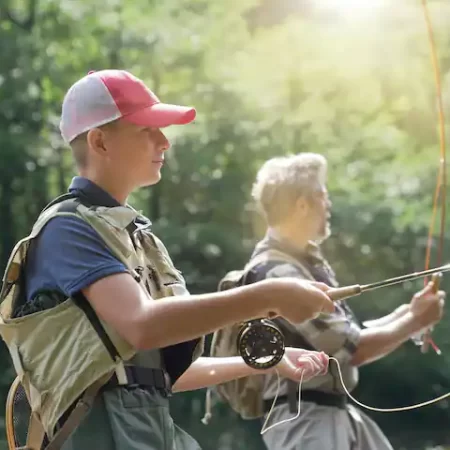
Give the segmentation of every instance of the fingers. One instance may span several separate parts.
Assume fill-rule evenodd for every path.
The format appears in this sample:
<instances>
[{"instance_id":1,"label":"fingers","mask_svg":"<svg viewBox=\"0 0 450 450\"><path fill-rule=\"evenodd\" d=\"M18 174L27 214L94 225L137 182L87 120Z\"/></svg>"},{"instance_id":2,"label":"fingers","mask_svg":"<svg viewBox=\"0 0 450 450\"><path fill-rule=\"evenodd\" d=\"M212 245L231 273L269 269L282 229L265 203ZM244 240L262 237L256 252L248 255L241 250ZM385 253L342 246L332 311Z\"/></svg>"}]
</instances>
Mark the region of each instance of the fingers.
<instances>
[{"instance_id":1,"label":"fingers","mask_svg":"<svg viewBox=\"0 0 450 450\"><path fill-rule=\"evenodd\" d=\"M324 283L320 282L311 281L310 284L325 294L321 296L323 300L321 313L322 312L328 313L332 313L335 312L335 305L333 301L326 295L326 292L332 288Z\"/></svg>"},{"instance_id":2,"label":"fingers","mask_svg":"<svg viewBox=\"0 0 450 450\"><path fill-rule=\"evenodd\" d=\"M328 355L323 352L310 352L310 355L308 355L309 361L312 363L308 366L311 368L311 376L315 376L324 375L328 372L329 359ZM299 357L298 360L301 360L306 357Z\"/></svg>"},{"instance_id":3,"label":"fingers","mask_svg":"<svg viewBox=\"0 0 450 450\"><path fill-rule=\"evenodd\" d=\"M423 289L417 292L414 296L415 297L422 297L427 296L430 294L435 294L433 295L439 294L444 295L445 298L445 292L443 291L438 291L438 293L433 293L433 291L434 283L430 281Z\"/></svg>"},{"instance_id":4,"label":"fingers","mask_svg":"<svg viewBox=\"0 0 450 450\"><path fill-rule=\"evenodd\" d=\"M309 283L324 292L326 292L332 288L326 284L321 282L312 281Z\"/></svg>"},{"instance_id":5,"label":"fingers","mask_svg":"<svg viewBox=\"0 0 450 450\"><path fill-rule=\"evenodd\" d=\"M320 362L323 368L322 373L321 371L320 375L324 375L328 372L329 364L329 355L328 355L324 352L320 352L319 354Z\"/></svg>"},{"instance_id":6,"label":"fingers","mask_svg":"<svg viewBox=\"0 0 450 450\"><path fill-rule=\"evenodd\" d=\"M335 305L333 301L328 297L326 297L322 305L322 312L327 313L331 313L335 312Z\"/></svg>"},{"instance_id":7,"label":"fingers","mask_svg":"<svg viewBox=\"0 0 450 450\"><path fill-rule=\"evenodd\" d=\"M326 374L328 370L329 357L323 352L305 351L304 353L296 358L295 366L302 370L303 374L304 380L313 378L313 377Z\"/></svg>"},{"instance_id":8,"label":"fingers","mask_svg":"<svg viewBox=\"0 0 450 450\"><path fill-rule=\"evenodd\" d=\"M279 367L282 375L297 382L300 382L300 380L307 381L317 376L325 375L328 370L329 357L323 352L318 352L301 349L291 348L287 347L285 355Z\"/></svg>"},{"instance_id":9,"label":"fingers","mask_svg":"<svg viewBox=\"0 0 450 450\"><path fill-rule=\"evenodd\" d=\"M436 293L432 293L432 291L429 291L425 289L415 294L416 299L420 298L424 300L429 305L430 305L434 302L442 304L445 303L446 293L443 291L439 291Z\"/></svg>"}]
</instances>

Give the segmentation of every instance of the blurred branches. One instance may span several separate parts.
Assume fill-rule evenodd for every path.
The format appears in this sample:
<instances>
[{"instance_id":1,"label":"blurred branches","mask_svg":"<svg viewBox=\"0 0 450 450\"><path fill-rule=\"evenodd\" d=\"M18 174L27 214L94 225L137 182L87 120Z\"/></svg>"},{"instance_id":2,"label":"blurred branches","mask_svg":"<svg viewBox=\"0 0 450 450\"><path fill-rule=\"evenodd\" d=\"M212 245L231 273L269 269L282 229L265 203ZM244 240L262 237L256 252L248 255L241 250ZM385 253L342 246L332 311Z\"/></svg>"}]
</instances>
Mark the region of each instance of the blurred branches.
<instances>
[{"instance_id":1,"label":"blurred branches","mask_svg":"<svg viewBox=\"0 0 450 450\"><path fill-rule=\"evenodd\" d=\"M3 0L0 7L0 263L3 267L15 242L26 235L44 204L65 189L74 173L71 156L59 137L58 122L63 95L69 85L89 71L113 67L126 68L144 79L163 101L195 105L199 113L195 125L165 130L172 143L160 185L133 195L132 203L150 216L156 233L165 241L176 264L183 272L193 293L214 290L221 275L243 265L265 228L249 198L255 172L266 158L278 155L304 151L322 152L329 160L329 189L333 202L333 235L325 244L328 258L337 271L341 283L365 283L423 268L427 229L438 162L436 99L423 18L419 1L384 2L384 6L365 16L350 10L318 10L318 3L246 0L226 3L219 0L122 1L108 0L101 4L84 0ZM445 331L450 323L448 318L436 328L435 337L444 354L439 359L431 353L423 356L410 343L383 360L364 368L357 396L368 403L382 407L405 405L431 398L449 389L450 341ZM261 449L258 424L239 421L225 405L217 405L217 418L206 430L199 422L203 412L203 392L178 395L174 400L174 413L180 424L194 433L205 449ZM440 426L450 418L447 402L421 410L397 415L375 415L398 448L423 449L425 445L449 444ZM363 296L352 303L362 318L376 317L407 301L419 285L414 283ZM447 108L450 73L450 4L431 0L430 9L436 34ZM0 376L3 400L13 375L5 349L0 352L4 369ZM405 433L414 422L415 436Z\"/></svg>"}]
</instances>

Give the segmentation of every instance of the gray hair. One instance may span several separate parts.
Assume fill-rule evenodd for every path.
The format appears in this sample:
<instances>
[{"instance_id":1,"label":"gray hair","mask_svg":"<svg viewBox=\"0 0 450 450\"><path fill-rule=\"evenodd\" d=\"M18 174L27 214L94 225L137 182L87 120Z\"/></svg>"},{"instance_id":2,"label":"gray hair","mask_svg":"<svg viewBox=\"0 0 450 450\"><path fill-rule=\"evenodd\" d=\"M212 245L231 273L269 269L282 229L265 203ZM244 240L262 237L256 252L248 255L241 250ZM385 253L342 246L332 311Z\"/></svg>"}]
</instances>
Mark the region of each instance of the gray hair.
<instances>
[{"instance_id":1,"label":"gray hair","mask_svg":"<svg viewBox=\"0 0 450 450\"><path fill-rule=\"evenodd\" d=\"M275 225L288 216L297 199L302 196L309 197L323 187L326 182L327 168L327 161L322 155L313 153L299 153L301 154L273 158L264 163L258 172L256 179L252 189L252 196L266 218L267 222L271 225Z\"/></svg>"}]
</instances>

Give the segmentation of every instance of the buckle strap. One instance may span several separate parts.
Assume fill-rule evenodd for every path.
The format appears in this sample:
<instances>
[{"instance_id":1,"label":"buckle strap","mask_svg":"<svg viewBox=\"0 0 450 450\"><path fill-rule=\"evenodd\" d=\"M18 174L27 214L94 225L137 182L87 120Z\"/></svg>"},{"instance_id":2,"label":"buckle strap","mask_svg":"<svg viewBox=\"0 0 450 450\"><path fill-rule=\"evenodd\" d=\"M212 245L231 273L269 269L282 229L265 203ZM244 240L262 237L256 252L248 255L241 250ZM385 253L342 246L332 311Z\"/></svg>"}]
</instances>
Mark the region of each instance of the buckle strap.
<instances>
[{"instance_id":1,"label":"buckle strap","mask_svg":"<svg viewBox=\"0 0 450 450\"><path fill-rule=\"evenodd\" d=\"M162 369L150 368L139 366L133 366L129 365L124 367L127 381L126 384L119 381L115 373L104 387L104 389L109 389L120 386L136 386L156 388L157 389L163 391L168 395L172 392L171 380L167 372Z\"/></svg>"}]
</instances>

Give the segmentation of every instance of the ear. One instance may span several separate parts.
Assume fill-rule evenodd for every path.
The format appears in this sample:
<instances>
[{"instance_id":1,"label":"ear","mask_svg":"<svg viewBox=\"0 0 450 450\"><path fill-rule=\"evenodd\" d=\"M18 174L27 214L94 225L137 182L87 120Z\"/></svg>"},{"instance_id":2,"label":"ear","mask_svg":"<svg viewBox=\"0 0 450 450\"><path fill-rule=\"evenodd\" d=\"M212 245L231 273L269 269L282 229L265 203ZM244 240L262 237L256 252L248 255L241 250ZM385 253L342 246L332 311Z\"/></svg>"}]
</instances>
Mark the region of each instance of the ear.
<instances>
[{"instance_id":1,"label":"ear","mask_svg":"<svg viewBox=\"0 0 450 450\"><path fill-rule=\"evenodd\" d=\"M310 209L310 205L306 198L303 196L299 196L301 197L298 197L295 203L294 209L296 214L300 217L305 217L309 215Z\"/></svg>"},{"instance_id":2,"label":"ear","mask_svg":"<svg viewBox=\"0 0 450 450\"><path fill-rule=\"evenodd\" d=\"M105 156L107 152L105 141L105 134L100 128L95 128L88 131L86 138L88 146L91 150L101 155Z\"/></svg>"}]
</instances>

